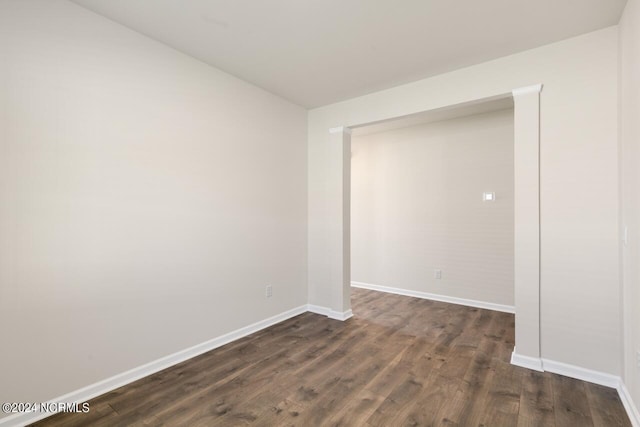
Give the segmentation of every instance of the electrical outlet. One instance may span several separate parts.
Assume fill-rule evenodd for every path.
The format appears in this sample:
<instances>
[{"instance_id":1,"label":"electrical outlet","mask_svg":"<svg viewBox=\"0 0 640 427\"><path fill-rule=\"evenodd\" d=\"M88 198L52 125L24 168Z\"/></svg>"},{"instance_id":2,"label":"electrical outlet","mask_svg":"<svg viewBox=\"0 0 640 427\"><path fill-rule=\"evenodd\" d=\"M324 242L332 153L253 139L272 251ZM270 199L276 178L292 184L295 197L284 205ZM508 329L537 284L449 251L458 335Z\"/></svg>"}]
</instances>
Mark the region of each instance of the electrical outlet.
<instances>
[{"instance_id":1,"label":"electrical outlet","mask_svg":"<svg viewBox=\"0 0 640 427\"><path fill-rule=\"evenodd\" d=\"M442 277L442 271L438 269L437 269L435 270L434 271L434 278L440 280Z\"/></svg>"},{"instance_id":2,"label":"electrical outlet","mask_svg":"<svg viewBox=\"0 0 640 427\"><path fill-rule=\"evenodd\" d=\"M267 297L272 297L273 292L272 291L272 285L267 285L265 291L266 298Z\"/></svg>"}]
</instances>

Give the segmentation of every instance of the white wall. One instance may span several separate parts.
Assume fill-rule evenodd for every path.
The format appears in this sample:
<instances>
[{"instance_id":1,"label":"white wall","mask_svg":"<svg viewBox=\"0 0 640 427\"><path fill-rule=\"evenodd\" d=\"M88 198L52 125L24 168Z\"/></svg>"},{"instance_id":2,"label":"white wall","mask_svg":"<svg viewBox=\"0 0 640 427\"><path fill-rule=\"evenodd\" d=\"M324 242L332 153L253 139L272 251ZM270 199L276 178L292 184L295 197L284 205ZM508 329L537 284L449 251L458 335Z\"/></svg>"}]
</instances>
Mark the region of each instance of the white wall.
<instances>
[{"instance_id":1,"label":"white wall","mask_svg":"<svg viewBox=\"0 0 640 427\"><path fill-rule=\"evenodd\" d=\"M351 245L351 277L353 281L512 306L514 302L514 137L513 109L499 111L352 137ZM482 195L485 191L496 192L496 202L483 202ZM434 279L434 269L442 270L442 280Z\"/></svg>"},{"instance_id":2,"label":"white wall","mask_svg":"<svg viewBox=\"0 0 640 427\"><path fill-rule=\"evenodd\" d=\"M292 104L68 2L59 0L11 0L0 2L0 274L0 324L3 330L0 357L0 401L39 401L52 398L295 307L307 304L306 265L306 111ZM265 284L273 284L273 298L265 299Z\"/></svg>"},{"instance_id":3,"label":"white wall","mask_svg":"<svg viewBox=\"0 0 640 427\"><path fill-rule=\"evenodd\" d=\"M617 127L618 96L617 87L618 57L617 52L618 28L611 27L561 42L387 90L309 111L309 295L311 303L326 306L331 298L328 293L332 272L326 262L329 242L325 239L341 213L329 210L334 196L327 179L331 159L327 129L338 126L349 126L405 115L505 93L517 88L539 83L545 84L541 96L541 294L542 316L541 321L542 357L612 374L621 373L621 334L618 235L618 160Z\"/></svg>"},{"instance_id":4,"label":"white wall","mask_svg":"<svg viewBox=\"0 0 640 427\"><path fill-rule=\"evenodd\" d=\"M629 0L620 23L620 98L621 104L620 117L621 131L620 135L621 151L622 225L628 227L628 243L622 246L623 266L624 336L625 341L624 360L624 380L638 408L640 408L640 375L635 353L640 350L640 121L640 0Z\"/></svg>"}]
</instances>

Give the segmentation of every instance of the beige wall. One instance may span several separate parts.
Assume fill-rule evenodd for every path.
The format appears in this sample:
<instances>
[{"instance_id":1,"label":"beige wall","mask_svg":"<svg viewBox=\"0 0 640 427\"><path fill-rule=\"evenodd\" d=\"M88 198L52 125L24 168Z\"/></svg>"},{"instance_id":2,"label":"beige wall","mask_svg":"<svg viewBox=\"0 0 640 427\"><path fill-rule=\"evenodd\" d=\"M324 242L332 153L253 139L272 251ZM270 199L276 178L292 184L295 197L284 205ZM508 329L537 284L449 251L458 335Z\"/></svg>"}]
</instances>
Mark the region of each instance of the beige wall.
<instances>
[{"instance_id":1,"label":"beige wall","mask_svg":"<svg viewBox=\"0 0 640 427\"><path fill-rule=\"evenodd\" d=\"M337 126L350 126L418 112L510 92L514 89L538 83L544 84L541 96L541 142L540 163L541 197L541 350L544 358L614 374L621 373L621 334L618 235L618 173L617 116L618 28L612 27L599 31L453 72L309 111L309 297L312 304L328 305L332 271L327 264L328 233L339 218L330 208L334 196L327 182L327 164L331 162L327 129Z\"/></svg>"},{"instance_id":2,"label":"beige wall","mask_svg":"<svg viewBox=\"0 0 640 427\"><path fill-rule=\"evenodd\" d=\"M514 306L514 140L513 109L500 111L409 127L367 135L352 137L351 273L353 281L511 306ZM484 191L495 192L496 202L483 202L482 195ZM434 269L442 270L442 280L434 279Z\"/></svg>"},{"instance_id":3,"label":"beige wall","mask_svg":"<svg viewBox=\"0 0 640 427\"><path fill-rule=\"evenodd\" d=\"M3 329L0 357L0 401L39 401L55 397L298 306L307 303L306 266L306 113L303 109L68 2L57 0L0 1L0 323ZM273 284L273 298L265 299L265 284Z\"/></svg>"},{"instance_id":4,"label":"beige wall","mask_svg":"<svg viewBox=\"0 0 640 427\"><path fill-rule=\"evenodd\" d=\"M623 266L624 337L625 341L624 360L624 380L635 402L636 407L640 408L640 375L635 352L640 351L640 121L640 0L629 0L620 23L620 45L621 51L620 78L621 162L622 214L622 227L627 226L628 243L622 246Z\"/></svg>"},{"instance_id":5,"label":"beige wall","mask_svg":"<svg viewBox=\"0 0 640 427\"><path fill-rule=\"evenodd\" d=\"M622 372L618 234L618 28L613 27L515 55L310 111L307 135L304 110L63 0L9 0L0 3L0 323L4 326L0 355L1 401L36 401L51 398L308 302L319 305L330 306L326 232L340 213L326 210L332 197L326 177L328 129L409 114L494 95L542 82L541 111L542 353L542 357L615 374ZM622 59L621 69L623 222L629 226L630 244L624 248L625 308L625 379L638 403L640 392L634 354L640 341L638 254L638 79L639 1L630 0L620 28ZM264 285L274 285L274 298L264 299Z\"/></svg>"}]
</instances>

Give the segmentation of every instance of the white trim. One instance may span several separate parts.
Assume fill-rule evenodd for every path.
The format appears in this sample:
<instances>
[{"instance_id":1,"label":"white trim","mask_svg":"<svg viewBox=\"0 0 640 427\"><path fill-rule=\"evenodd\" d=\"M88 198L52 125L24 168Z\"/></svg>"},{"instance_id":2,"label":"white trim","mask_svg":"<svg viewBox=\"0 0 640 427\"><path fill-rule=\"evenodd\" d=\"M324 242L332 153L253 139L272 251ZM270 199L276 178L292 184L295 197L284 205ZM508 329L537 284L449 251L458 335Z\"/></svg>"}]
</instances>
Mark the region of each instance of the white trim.
<instances>
[{"instance_id":1,"label":"white trim","mask_svg":"<svg viewBox=\"0 0 640 427\"><path fill-rule=\"evenodd\" d=\"M577 366L542 358L542 365L544 370L553 373L581 380L600 385L613 388L617 388L620 382L620 377L610 374L589 369Z\"/></svg>"},{"instance_id":2,"label":"white trim","mask_svg":"<svg viewBox=\"0 0 640 427\"><path fill-rule=\"evenodd\" d=\"M327 314L327 317L337 320L344 321L354 316L351 309L348 310L343 312L340 312L332 310L329 311L329 314Z\"/></svg>"},{"instance_id":3,"label":"white trim","mask_svg":"<svg viewBox=\"0 0 640 427\"><path fill-rule=\"evenodd\" d=\"M533 85L514 89L512 92L513 97L532 93L540 93L542 89L543 85L541 84L535 84L537 85Z\"/></svg>"},{"instance_id":4,"label":"white trim","mask_svg":"<svg viewBox=\"0 0 640 427\"><path fill-rule=\"evenodd\" d=\"M310 311L307 305L303 305L231 332L221 336L161 358L130 370L69 393L51 400L49 402L75 402L82 403L137 380L155 373L209 351L298 315ZM53 413L40 413L32 412L16 414L0 419L0 426L4 427L11 426L23 426L55 414Z\"/></svg>"},{"instance_id":5,"label":"white trim","mask_svg":"<svg viewBox=\"0 0 640 427\"><path fill-rule=\"evenodd\" d=\"M344 321L354 316L351 309L344 312L335 311L328 307L320 306L309 304L307 306L307 311L311 312L316 314L323 315L332 319Z\"/></svg>"},{"instance_id":6,"label":"white trim","mask_svg":"<svg viewBox=\"0 0 640 427\"><path fill-rule=\"evenodd\" d=\"M624 382L620 381L617 388L620 398L630 420L633 427L640 427L640 412L634 402Z\"/></svg>"},{"instance_id":7,"label":"white trim","mask_svg":"<svg viewBox=\"0 0 640 427\"><path fill-rule=\"evenodd\" d=\"M511 359L511 364L541 372L545 371L588 382L616 389L619 395L620 399L633 427L640 427L640 412L634 402L625 384L619 376L614 375L577 366L551 360L542 358L542 359L517 354L515 347Z\"/></svg>"},{"instance_id":8,"label":"white trim","mask_svg":"<svg viewBox=\"0 0 640 427\"><path fill-rule=\"evenodd\" d=\"M322 306L308 304L287 311L205 342L167 356L51 400L48 402L75 402L82 403L139 379L145 377L256 332L306 312L311 312L343 321L353 316L352 311L338 312ZM617 376L546 359L541 359L517 354L515 347L511 359L511 364L522 367L542 372L546 371L617 389L619 396L633 427L640 427L640 413L623 381ZM25 426L55 414L51 413L28 413L16 414L0 419L0 426L4 427L15 426ZM365 284L358 282L352 282L352 286L392 293L398 292L385 291L381 288L402 291L406 290ZM414 296L399 292L400 295Z\"/></svg>"},{"instance_id":9,"label":"white trim","mask_svg":"<svg viewBox=\"0 0 640 427\"><path fill-rule=\"evenodd\" d=\"M533 370L540 372L544 372L542 360L539 358L521 355L516 353L516 350L514 346L514 350L512 353L511 360L511 364L517 366Z\"/></svg>"},{"instance_id":10,"label":"white trim","mask_svg":"<svg viewBox=\"0 0 640 427\"><path fill-rule=\"evenodd\" d=\"M344 133L351 134L352 132L352 130L348 127L342 126L338 126L340 127L334 127L329 129L329 134Z\"/></svg>"},{"instance_id":11,"label":"white trim","mask_svg":"<svg viewBox=\"0 0 640 427\"><path fill-rule=\"evenodd\" d=\"M361 288L389 293L437 301L473 307L510 313L515 313L515 306L498 304L474 300L435 294L392 287L377 285L354 281L350 282L352 287Z\"/></svg>"},{"instance_id":12,"label":"white trim","mask_svg":"<svg viewBox=\"0 0 640 427\"><path fill-rule=\"evenodd\" d=\"M307 311L313 313L321 315L328 316L331 310L329 308L321 306L309 304L307 306Z\"/></svg>"}]
</instances>

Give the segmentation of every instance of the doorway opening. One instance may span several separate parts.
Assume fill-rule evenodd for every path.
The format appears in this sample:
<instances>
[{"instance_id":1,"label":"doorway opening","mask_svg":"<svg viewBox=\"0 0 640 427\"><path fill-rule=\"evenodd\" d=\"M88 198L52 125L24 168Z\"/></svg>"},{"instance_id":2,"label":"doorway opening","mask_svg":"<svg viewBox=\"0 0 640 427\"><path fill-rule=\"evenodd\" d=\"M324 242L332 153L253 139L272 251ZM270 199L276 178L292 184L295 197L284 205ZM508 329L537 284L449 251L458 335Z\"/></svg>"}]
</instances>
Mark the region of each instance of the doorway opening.
<instances>
[{"instance_id":1,"label":"doorway opening","mask_svg":"<svg viewBox=\"0 0 640 427\"><path fill-rule=\"evenodd\" d=\"M513 90L508 93L399 117L391 117L368 123L355 123L329 130L329 141L331 145L334 206L342 214L337 216L342 221L329 237L334 243L335 251L332 255L331 261L335 270L341 273L342 281L332 284L332 296L331 317L344 320L352 316L350 304L351 272L351 139L354 134L408 126L426 121L438 121L495 110L508 104L513 104L513 118L514 142L513 149L514 169L513 192L514 196L513 211L514 271L515 346L511 362L531 369L542 370L540 342L540 227L539 186L539 142L540 98L541 84ZM488 188L486 193L492 193Z\"/></svg>"}]
</instances>

